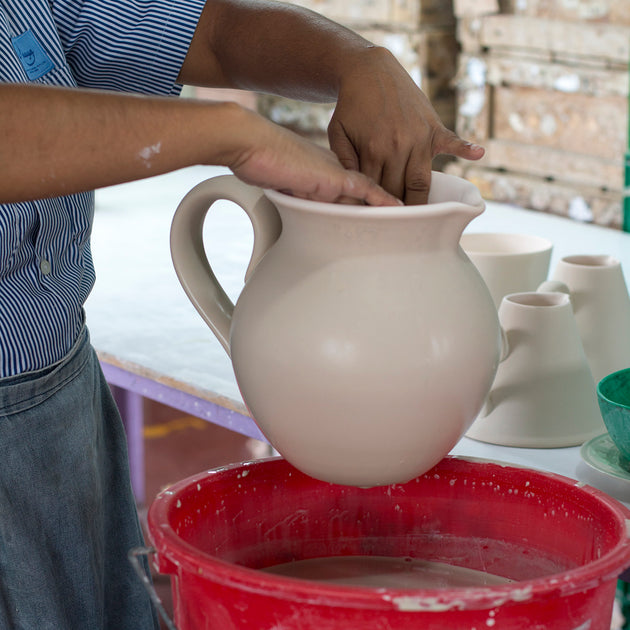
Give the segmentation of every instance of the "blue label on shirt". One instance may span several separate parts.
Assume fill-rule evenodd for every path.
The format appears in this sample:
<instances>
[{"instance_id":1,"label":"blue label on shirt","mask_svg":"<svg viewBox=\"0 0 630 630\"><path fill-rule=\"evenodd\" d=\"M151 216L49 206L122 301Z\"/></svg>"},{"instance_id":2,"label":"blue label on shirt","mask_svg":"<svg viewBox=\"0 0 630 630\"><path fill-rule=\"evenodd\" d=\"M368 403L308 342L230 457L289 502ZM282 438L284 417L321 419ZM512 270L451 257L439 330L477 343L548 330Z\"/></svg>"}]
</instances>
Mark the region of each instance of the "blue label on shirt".
<instances>
[{"instance_id":1,"label":"blue label on shirt","mask_svg":"<svg viewBox=\"0 0 630 630\"><path fill-rule=\"evenodd\" d=\"M17 37L11 38L12 44L22 65L30 80L34 80L40 78L54 68L54 64L50 58L36 38L32 31L28 30Z\"/></svg>"}]
</instances>

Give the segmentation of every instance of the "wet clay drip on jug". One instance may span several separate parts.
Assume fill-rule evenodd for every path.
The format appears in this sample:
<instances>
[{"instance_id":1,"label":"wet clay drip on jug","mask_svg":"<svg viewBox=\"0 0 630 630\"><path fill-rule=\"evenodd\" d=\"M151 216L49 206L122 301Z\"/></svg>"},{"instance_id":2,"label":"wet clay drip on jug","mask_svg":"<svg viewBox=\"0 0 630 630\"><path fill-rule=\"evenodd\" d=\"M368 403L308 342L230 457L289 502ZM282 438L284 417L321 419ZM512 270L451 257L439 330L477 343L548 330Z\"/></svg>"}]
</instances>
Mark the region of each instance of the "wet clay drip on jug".
<instances>
[{"instance_id":1,"label":"wet clay drip on jug","mask_svg":"<svg viewBox=\"0 0 630 630\"><path fill-rule=\"evenodd\" d=\"M276 565L264 569L265 572L283 576L317 581L331 584L396 589L402 588L419 589L492 586L511 583L510 579L481 571L439 562L408 558L396 558L380 556L346 556L315 558Z\"/></svg>"}]
</instances>

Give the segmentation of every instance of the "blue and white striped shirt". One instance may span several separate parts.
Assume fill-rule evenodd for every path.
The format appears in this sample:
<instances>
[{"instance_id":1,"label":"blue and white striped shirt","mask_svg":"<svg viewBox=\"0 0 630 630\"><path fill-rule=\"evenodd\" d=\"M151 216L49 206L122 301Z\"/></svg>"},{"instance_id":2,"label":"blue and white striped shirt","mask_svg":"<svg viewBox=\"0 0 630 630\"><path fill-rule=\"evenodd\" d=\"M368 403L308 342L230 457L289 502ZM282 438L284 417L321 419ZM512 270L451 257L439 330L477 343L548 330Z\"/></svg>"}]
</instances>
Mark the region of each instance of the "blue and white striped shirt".
<instances>
[{"instance_id":1,"label":"blue and white striped shirt","mask_svg":"<svg viewBox=\"0 0 630 630\"><path fill-rule=\"evenodd\" d=\"M205 0L0 0L0 81L81 87L161 95L178 94L180 87L176 81ZM94 208L93 192L46 200L0 205L0 378L43 368L61 359L71 348L83 324L83 305L91 290L95 277L90 251L90 237Z\"/></svg>"}]
</instances>

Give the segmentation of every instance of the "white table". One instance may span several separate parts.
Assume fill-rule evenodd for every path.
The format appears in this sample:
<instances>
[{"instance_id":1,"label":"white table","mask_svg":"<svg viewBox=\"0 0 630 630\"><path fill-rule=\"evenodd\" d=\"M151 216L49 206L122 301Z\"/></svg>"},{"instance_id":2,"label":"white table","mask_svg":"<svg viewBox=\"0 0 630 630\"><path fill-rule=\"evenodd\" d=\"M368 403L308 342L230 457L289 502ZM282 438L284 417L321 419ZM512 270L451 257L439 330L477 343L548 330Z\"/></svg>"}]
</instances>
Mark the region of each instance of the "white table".
<instances>
[{"instance_id":1,"label":"white table","mask_svg":"<svg viewBox=\"0 0 630 630\"><path fill-rule=\"evenodd\" d=\"M194 167L163 176L98 191L93 243L93 252L97 273L97 284L86 305L88 327L108 380L129 394L126 402L134 487L139 497L143 497L141 415L138 404L139 396L146 396L250 436L261 438L260 432L247 413L235 381L230 361L217 340L198 315L181 288L171 264L169 245L169 231L173 212L182 198L198 181L228 172L222 168ZM554 244L551 269L562 256L572 254L609 254L620 260L630 287L630 234L578 223L562 218L489 202L486 212L472 222L467 231L522 232L548 237ZM626 502L630 502L630 484L612 479L588 468L581 460L578 448L548 449L526 449L495 446L463 438L452 453L502 461L558 473L591 484ZM204 238L216 274L233 301L239 295L252 244L251 225L243 212L230 202L218 202L209 214Z\"/></svg>"}]
</instances>

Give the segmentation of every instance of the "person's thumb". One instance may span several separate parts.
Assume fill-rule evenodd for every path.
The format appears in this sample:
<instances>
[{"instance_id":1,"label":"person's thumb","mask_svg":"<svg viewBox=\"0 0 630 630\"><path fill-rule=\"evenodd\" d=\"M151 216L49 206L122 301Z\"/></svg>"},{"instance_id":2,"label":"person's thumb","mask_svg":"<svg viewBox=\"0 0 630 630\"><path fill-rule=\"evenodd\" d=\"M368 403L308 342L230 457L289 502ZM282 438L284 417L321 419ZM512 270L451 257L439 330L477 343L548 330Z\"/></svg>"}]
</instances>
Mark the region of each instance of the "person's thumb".
<instances>
[{"instance_id":1,"label":"person's thumb","mask_svg":"<svg viewBox=\"0 0 630 630\"><path fill-rule=\"evenodd\" d=\"M466 141L461 138L454 132L445 128L434 140L433 151L434 156L440 154L444 154L456 156L468 160L477 160L483 157L485 150L482 146Z\"/></svg>"}]
</instances>

